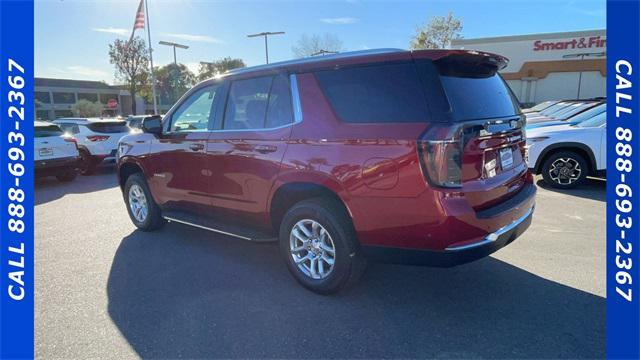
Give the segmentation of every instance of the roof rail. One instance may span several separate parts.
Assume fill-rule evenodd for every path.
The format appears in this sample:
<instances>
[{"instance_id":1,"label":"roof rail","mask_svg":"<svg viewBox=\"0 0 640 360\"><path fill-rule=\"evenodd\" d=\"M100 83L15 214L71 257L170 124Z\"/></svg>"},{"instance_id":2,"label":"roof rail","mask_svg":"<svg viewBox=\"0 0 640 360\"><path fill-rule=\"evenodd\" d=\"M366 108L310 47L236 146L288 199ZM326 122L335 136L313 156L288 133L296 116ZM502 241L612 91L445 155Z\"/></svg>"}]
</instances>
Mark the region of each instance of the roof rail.
<instances>
[{"instance_id":1,"label":"roof rail","mask_svg":"<svg viewBox=\"0 0 640 360\"><path fill-rule=\"evenodd\" d=\"M229 70L222 75L240 74L250 72L262 70L266 70L285 66L315 63L326 61L362 56L399 52L403 52L408 50L394 48L383 48L379 49L375 49L356 51L344 52L330 55L314 56L299 59L289 60L267 64Z\"/></svg>"}]
</instances>

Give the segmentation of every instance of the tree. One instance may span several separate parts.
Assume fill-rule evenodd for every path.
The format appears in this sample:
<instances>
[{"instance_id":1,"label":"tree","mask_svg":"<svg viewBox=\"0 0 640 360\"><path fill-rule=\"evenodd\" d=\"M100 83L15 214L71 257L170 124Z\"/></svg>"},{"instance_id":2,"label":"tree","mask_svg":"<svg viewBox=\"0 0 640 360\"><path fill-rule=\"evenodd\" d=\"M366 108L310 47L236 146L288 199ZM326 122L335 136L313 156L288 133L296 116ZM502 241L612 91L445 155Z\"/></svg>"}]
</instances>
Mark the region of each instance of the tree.
<instances>
[{"instance_id":1,"label":"tree","mask_svg":"<svg viewBox=\"0 0 640 360\"><path fill-rule=\"evenodd\" d=\"M81 99L71 106L71 109L74 115L80 117L94 117L101 116L103 107L103 105L98 102L93 102L83 99Z\"/></svg>"},{"instance_id":2,"label":"tree","mask_svg":"<svg viewBox=\"0 0 640 360\"><path fill-rule=\"evenodd\" d=\"M139 37L134 37L130 42L125 40L117 39L111 44L109 44L109 51L110 63L116 66L116 78L124 83L132 98L132 113L136 115L136 103L135 99L136 95L146 84L149 77L149 52L143 39Z\"/></svg>"},{"instance_id":3,"label":"tree","mask_svg":"<svg viewBox=\"0 0 640 360\"><path fill-rule=\"evenodd\" d=\"M314 34L310 35L304 34L299 38L296 44L292 47L292 51L296 57L302 58L314 55L322 51L335 52L343 51L343 42L335 35L326 33L322 35Z\"/></svg>"},{"instance_id":4,"label":"tree","mask_svg":"<svg viewBox=\"0 0 640 360\"><path fill-rule=\"evenodd\" d=\"M242 68L246 66L243 60L238 58L226 57L215 61L211 63L201 63L199 69L198 80L204 80L226 72L227 71L237 68Z\"/></svg>"},{"instance_id":5,"label":"tree","mask_svg":"<svg viewBox=\"0 0 640 360\"><path fill-rule=\"evenodd\" d=\"M163 103L172 104L176 102L183 94L195 84L196 76L183 64L177 64L172 63L161 67L156 67L155 72L158 94L161 98Z\"/></svg>"},{"instance_id":6,"label":"tree","mask_svg":"<svg viewBox=\"0 0 640 360\"><path fill-rule=\"evenodd\" d=\"M462 24L460 19L454 17L451 11L446 17L439 16L435 16L430 19L429 23L417 28L416 33L410 44L411 49L441 49L449 47L452 40L461 38Z\"/></svg>"}]
</instances>

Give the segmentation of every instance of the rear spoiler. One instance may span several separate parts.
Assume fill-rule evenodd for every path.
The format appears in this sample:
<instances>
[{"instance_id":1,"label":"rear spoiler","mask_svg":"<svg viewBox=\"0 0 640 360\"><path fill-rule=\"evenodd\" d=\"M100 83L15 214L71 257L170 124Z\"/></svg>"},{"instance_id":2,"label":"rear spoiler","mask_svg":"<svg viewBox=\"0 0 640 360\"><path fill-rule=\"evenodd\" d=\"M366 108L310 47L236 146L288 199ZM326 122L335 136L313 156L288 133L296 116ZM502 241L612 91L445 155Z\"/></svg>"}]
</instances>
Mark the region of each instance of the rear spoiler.
<instances>
[{"instance_id":1,"label":"rear spoiler","mask_svg":"<svg viewBox=\"0 0 640 360\"><path fill-rule=\"evenodd\" d=\"M509 59L503 56L486 52L471 50L415 50L411 52L413 59L429 59L437 63L464 63L465 65L481 67L493 67L497 71L503 69L507 66Z\"/></svg>"}]
</instances>

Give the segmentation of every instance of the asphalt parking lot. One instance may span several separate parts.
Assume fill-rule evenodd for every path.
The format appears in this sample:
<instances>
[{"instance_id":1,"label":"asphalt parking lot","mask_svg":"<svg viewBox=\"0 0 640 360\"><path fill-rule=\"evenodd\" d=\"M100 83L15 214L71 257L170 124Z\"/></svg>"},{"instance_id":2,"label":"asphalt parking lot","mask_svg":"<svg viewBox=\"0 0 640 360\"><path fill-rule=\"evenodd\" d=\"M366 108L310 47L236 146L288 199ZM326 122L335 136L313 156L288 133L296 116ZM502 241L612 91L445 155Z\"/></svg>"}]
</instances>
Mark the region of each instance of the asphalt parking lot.
<instances>
[{"instance_id":1,"label":"asphalt parking lot","mask_svg":"<svg viewBox=\"0 0 640 360\"><path fill-rule=\"evenodd\" d=\"M251 243L172 223L156 233L137 232L129 219L111 166L95 175L64 184L52 178L36 182L35 233L36 286L35 290L36 356L42 358L264 358L605 358L605 182L593 179L580 189L562 192L540 188L532 227L519 239L490 257L470 264L448 269L371 264L358 286L332 297L320 297L300 287L288 273L273 244Z\"/></svg>"}]
</instances>

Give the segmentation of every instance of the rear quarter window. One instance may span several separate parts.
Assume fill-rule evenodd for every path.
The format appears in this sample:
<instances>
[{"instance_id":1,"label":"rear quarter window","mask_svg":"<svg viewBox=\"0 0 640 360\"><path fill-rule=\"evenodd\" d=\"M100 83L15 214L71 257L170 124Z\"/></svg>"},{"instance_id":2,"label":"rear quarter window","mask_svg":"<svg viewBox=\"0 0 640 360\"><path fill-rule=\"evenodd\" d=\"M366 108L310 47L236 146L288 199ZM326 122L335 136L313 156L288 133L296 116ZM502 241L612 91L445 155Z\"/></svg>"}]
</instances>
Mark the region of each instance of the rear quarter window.
<instances>
[{"instance_id":1,"label":"rear quarter window","mask_svg":"<svg viewBox=\"0 0 640 360\"><path fill-rule=\"evenodd\" d=\"M350 123L383 123L424 122L428 120L428 116L424 90L415 67L412 63L397 63L345 68L334 70L317 71L315 75L326 97L341 120Z\"/></svg>"}]
</instances>

